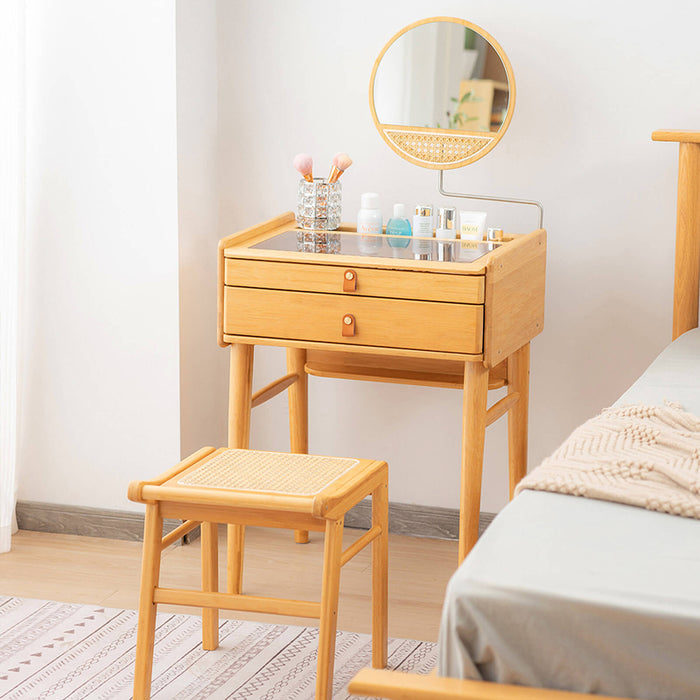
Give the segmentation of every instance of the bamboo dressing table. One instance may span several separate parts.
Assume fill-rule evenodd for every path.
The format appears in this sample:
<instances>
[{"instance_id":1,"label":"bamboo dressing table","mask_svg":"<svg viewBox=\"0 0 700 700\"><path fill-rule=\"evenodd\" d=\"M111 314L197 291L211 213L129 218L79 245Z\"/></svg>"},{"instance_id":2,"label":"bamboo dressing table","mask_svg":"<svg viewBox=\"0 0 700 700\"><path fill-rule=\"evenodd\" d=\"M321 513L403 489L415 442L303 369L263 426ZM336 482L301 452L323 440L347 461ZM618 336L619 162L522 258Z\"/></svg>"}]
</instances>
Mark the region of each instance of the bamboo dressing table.
<instances>
[{"instance_id":1,"label":"bamboo dressing table","mask_svg":"<svg viewBox=\"0 0 700 700\"><path fill-rule=\"evenodd\" d=\"M485 428L507 412L510 495L527 470L529 343L543 328L546 233L542 228L528 234L507 236L502 244L480 244L467 261L414 260L410 246L397 254L382 236L380 253L364 256L358 249L359 236L351 225L338 228L339 251L332 254L297 250L299 235L292 212L224 238L219 245L218 318L219 345L230 346L229 447L248 448L252 408L287 389L289 393L290 437L291 452L308 452L308 375L455 388L463 389L459 562L467 555L478 535ZM254 394L252 390L253 353L255 344L287 347L287 374ZM229 555L229 587L239 588L242 572L238 557ZM240 526L229 526L230 554L239 550L244 533ZM487 410L487 390L507 386L508 394ZM297 533L297 541L306 541L306 533Z\"/></svg>"}]
</instances>

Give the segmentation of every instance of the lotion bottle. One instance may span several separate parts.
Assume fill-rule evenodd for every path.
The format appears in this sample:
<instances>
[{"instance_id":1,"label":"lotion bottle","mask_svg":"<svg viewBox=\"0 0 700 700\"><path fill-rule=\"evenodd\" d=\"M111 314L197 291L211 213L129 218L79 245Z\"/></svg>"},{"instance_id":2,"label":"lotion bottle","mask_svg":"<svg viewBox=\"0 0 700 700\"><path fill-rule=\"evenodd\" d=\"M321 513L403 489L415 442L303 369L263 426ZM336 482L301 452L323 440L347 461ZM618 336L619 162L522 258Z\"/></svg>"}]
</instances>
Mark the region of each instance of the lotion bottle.
<instances>
[{"instance_id":1,"label":"lotion bottle","mask_svg":"<svg viewBox=\"0 0 700 700\"><path fill-rule=\"evenodd\" d=\"M442 207L438 209L436 236L438 243L438 260L448 262L454 260L454 246L456 239L456 210L452 207Z\"/></svg>"},{"instance_id":2,"label":"lotion bottle","mask_svg":"<svg viewBox=\"0 0 700 700\"><path fill-rule=\"evenodd\" d=\"M388 244L393 248L405 248L409 245L412 232L411 223L405 215L405 205L400 203L395 203L393 209L393 215L387 223L386 232L387 236L402 236L398 238L391 237L387 239Z\"/></svg>"},{"instance_id":3,"label":"lotion bottle","mask_svg":"<svg viewBox=\"0 0 700 700\"><path fill-rule=\"evenodd\" d=\"M364 254L374 254L378 253L382 246L382 240L380 236L382 233L382 215L379 206L379 195L375 193L364 193L361 197L361 206L357 216L357 232L360 234L359 245L360 252Z\"/></svg>"},{"instance_id":4,"label":"lotion bottle","mask_svg":"<svg viewBox=\"0 0 700 700\"><path fill-rule=\"evenodd\" d=\"M420 204L415 207L415 213L413 219L413 248L414 258L418 260L429 260L433 244L428 240L420 240L433 237L433 212L432 205L428 204Z\"/></svg>"}]
</instances>

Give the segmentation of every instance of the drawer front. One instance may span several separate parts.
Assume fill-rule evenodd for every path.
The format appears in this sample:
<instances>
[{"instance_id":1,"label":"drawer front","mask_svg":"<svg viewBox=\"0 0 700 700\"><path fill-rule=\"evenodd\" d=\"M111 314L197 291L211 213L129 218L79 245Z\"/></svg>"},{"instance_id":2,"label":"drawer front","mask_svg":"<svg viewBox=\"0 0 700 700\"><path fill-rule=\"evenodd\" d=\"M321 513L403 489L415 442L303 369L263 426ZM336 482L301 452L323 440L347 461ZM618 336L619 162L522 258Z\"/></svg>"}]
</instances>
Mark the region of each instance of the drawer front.
<instances>
[{"instance_id":1,"label":"drawer front","mask_svg":"<svg viewBox=\"0 0 700 700\"><path fill-rule=\"evenodd\" d=\"M228 258L225 262L225 284L273 289L370 296L477 304L484 303L484 277L475 275L447 274L384 269L267 261ZM355 282L353 291L349 291L345 276L348 271L354 275Z\"/></svg>"},{"instance_id":2,"label":"drawer front","mask_svg":"<svg viewBox=\"0 0 700 700\"><path fill-rule=\"evenodd\" d=\"M224 287L224 334L232 335L396 348L474 354L482 353L483 323L483 306L473 305L321 294L235 287ZM350 314L353 318L354 335L343 335L344 318Z\"/></svg>"}]
</instances>

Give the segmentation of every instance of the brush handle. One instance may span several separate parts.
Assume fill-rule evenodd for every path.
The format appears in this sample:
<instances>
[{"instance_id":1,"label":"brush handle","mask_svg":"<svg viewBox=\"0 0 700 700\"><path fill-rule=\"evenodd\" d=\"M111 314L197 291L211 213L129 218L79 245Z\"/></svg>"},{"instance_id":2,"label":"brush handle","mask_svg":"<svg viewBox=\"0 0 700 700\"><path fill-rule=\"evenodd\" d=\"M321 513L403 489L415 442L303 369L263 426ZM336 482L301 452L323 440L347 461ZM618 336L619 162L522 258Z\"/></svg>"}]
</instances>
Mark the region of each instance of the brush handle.
<instances>
[{"instance_id":1,"label":"brush handle","mask_svg":"<svg viewBox=\"0 0 700 700\"><path fill-rule=\"evenodd\" d=\"M337 181L344 171L340 170L337 166L333 165L328 178L328 182L331 184Z\"/></svg>"}]
</instances>

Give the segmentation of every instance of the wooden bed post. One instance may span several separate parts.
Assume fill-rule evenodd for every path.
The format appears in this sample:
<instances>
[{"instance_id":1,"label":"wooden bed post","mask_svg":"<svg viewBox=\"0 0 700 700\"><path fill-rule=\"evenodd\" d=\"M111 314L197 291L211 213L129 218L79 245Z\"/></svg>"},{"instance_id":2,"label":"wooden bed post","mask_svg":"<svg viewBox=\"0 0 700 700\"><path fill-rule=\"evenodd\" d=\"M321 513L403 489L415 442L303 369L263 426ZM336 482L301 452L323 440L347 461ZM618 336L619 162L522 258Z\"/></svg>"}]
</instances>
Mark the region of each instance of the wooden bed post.
<instances>
[{"instance_id":1,"label":"wooden bed post","mask_svg":"<svg viewBox=\"0 0 700 700\"><path fill-rule=\"evenodd\" d=\"M698 326L698 298L700 291L700 132L672 130L653 131L652 140L679 142L679 161L674 286L673 329L673 339Z\"/></svg>"}]
</instances>

